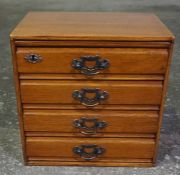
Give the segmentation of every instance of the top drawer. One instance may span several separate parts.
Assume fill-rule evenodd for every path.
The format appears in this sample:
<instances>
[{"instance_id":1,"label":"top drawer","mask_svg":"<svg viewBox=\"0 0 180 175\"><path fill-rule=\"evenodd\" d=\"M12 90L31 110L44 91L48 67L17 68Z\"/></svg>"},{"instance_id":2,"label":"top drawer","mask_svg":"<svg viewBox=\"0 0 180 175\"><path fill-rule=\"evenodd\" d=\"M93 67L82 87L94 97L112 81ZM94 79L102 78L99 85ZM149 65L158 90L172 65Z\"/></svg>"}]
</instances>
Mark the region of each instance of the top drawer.
<instances>
[{"instance_id":1,"label":"top drawer","mask_svg":"<svg viewBox=\"0 0 180 175\"><path fill-rule=\"evenodd\" d=\"M165 73L168 57L168 52L166 49L158 48L17 48L17 57L18 71L21 73L68 73L97 74L98 72L104 74L111 74L115 73L124 74L161 74ZM71 62L75 59L78 60L74 64L75 67L76 65L79 69L73 67ZM35 55L40 59L36 61L36 57L30 57L31 53ZM99 57L95 57L97 54Z\"/></svg>"}]
</instances>

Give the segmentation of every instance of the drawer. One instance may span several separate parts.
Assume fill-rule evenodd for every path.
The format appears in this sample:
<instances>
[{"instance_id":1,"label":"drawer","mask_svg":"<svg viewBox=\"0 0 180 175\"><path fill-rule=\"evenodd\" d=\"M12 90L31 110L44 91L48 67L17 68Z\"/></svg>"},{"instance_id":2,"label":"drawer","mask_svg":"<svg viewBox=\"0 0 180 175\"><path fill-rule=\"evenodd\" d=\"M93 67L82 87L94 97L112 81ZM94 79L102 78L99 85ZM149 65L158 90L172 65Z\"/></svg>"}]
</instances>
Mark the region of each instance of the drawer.
<instances>
[{"instance_id":1,"label":"drawer","mask_svg":"<svg viewBox=\"0 0 180 175\"><path fill-rule=\"evenodd\" d=\"M99 104L154 104L152 105L160 104L161 100L162 92L162 81L77 81L45 80L21 80L20 84L22 103L48 103L71 104L82 104L86 106L94 106Z\"/></svg>"},{"instance_id":2,"label":"drawer","mask_svg":"<svg viewBox=\"0 0 180 175\"><path fill-rule=\"evenodd\" d=\"M39 131L69 133L77 134L81 134L87 136L91 136L99 134L104 134L104 136L108 133L126 133L133 134L143 133L154 134L157 132L158 124L158 111L112 111L106 110L108 111L100 110L24 110L24 131Z\"/></svg>"},{"instance_id":3,"label":"drawer","mask_svg":"<svg viewBox=\"0 0 180 175\"><path fill-rule=\"evenodd\" d=\"M97 138L99 139L93 138L88 139L86 138L77 138L45 137L26 137L26 153L29 158L34 157L40 157L44 158L49 157L69 158L70 159L83 161L90 160L107 159L107 158L118 159L149 159L153 157L155 147L155 143L154 139L144 139L122 138Z\"/></svg>"},{"instance_id":4,"label":"drawer","mask_svg":"<svg viewBox=\"0 0 180 175\"><path fill-rule=\"evenodd\" d=\"M150 48L17 48L17 56L18 72L23 73L79 73L81 72L86 74L90 73L95 74L98 72L102 73L106 73L137 74L161 74L165 73L168 57L168 52L166 49ZM75 58L77 62L74 62L72 68L72 62ZM33 53L36 57L29 56ZM99 57L95 57L97 54Z\"/></svg>"}]
</instances>

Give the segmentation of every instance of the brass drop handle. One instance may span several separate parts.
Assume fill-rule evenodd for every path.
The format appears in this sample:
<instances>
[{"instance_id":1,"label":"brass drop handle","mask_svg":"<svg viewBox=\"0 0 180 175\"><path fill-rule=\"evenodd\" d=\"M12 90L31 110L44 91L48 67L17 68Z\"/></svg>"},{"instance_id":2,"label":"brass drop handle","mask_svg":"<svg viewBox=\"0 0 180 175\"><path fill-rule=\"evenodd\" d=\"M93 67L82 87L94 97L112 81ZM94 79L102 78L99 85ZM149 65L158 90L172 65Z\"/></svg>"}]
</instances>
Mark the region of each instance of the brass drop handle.
<instances>
[{"instance_id":1,"label":"brass drop handle","mask_svg":"<svg viewBox=\"0 0 180 175\"><path fill-rule=\"evenodd\" d=\"M80 129L81 133L87 135L92 135L97 133L97 131L102 129L108 126L107 122L103 121L99 121L97 118L93 118L81 117L80 119L76 119L73 121L73 125L77 128Z\"/></svg>"},{"instance_id":2,"label":"brass drop handle","mask_svg":"<svg viewBox=\"0 0 180 175\"><path fill-rule=\"evenodd\" d=\"M101 89L93 88L84 88L80 90L75 90L72 94L73 98L76 100L80 101L81 103L82 104L86 106L95 106L97 105L108 98L109 95L108 92L104 91L99 90ZM87 97L87 94L94 94L94 96L90 98L91 97Z\"/></svg>"},{"instance_id":3,"label":"brass drop handle","mask_svg":"<svg viewBox=\"0 0 180 175\"><path fill-rule=\"evenodd\" d=\"M88 56L83 56L78 59L73 59L72 62L72 66L73 68L81 71L81 73L89 76L98 74L99 72L99 70L101 70L109 68L110 64L108 59L101 59L101 57L97 55L94 56L90 55L86 55ZM86 62L94 62L94 65L92 66L87 66Z\"/></svg>"},{"instance_id":4,"label":"brass drop handle","mask_svg":"<svg viewBox=\"0 0 180 175\"><path fill-rule=\"evenodd\" d=\"M81 144L83 145L73 147L72 151L74 151L72 152L78 155L83 159L87 161L89 161L95 159L96 157L105 153L105 148L98 146L94 144Z\"/></svg>"}]
</instances>

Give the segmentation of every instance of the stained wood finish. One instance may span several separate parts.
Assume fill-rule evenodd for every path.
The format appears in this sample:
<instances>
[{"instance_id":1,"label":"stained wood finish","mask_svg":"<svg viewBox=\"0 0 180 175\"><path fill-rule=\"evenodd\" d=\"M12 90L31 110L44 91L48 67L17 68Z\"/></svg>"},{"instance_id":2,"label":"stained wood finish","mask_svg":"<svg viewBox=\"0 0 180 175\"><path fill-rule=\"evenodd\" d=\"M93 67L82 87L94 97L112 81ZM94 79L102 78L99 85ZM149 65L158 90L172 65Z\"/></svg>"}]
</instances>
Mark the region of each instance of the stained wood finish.
<instances>
[{"instance_id":1,"label":"stained wood finish","mask_svg":"<svg viewBox=\"0 0 180 175\"><path fill-rule=\"evenodd\" d=\"M17 105L17 110L19 115L18 116L20 131L21 140L21 144L23 155L23 161L25 165L27 161L26 152L25 141L25 137L23 121L22 115L23 111L23 109L21 101L20 89L19 82L20 82L19 80L17 68L16 56L15 52L16 54L16 48L14 44L14 42L11 38L10 42L12 54L13 71L14 73L14 80L16 93Z\"/></svg>"},{"instance_id":2,"label":"stained wood finish","mask_svg":"<svg viewBox=\"0 0 180 175\"><path fill-rule=\"evenodd\" d=\"M103 104L98 106L98 105L93 107L93 109L97 109L101 111L103 110L105 111L110 110L115 111L119 110L128 111L159 111L160 107L160 105L118 105L120 104L116 105ZM87 110L87 107L80 104L78 105L74 104L76 105L68 104L70 105L54 104L23 104L23 109L46 109L65 110L73 110L71 109L80 110Z\"/></svg>"},{"instance_id":3,"label":"stained wood finish","mask_svg":"<svg viewBox=\"0 0 180 175\"><path fill-rule=\"evenodd\" d=\"M151 166L155 165L156 158L164 107L165 96L167 89L169 71L173 48L174 36L162 23L154 14L134 13L122 13L70 12L31 12L21 22L10 35L11 41L18 107L20 128L21 128L21 137L25 163L29 165L56 165L101 166ZM112 61L109 69L100 73L101 74L91 77L85 76L76 71L72 70L70 66L71 60L85 54L97 54ZM100 105L90 108L86 107L72 99L72 91L76 89L87 88L85 87L101 88L110 92L110 98ZM74 130L69 122L84 115L90 117L94 116L107 121L112 124L97 134L92 136L85 136ZM79 156L72 154L72 147L82 143L89 144L94 143L104 147L108 150L103 155L92 161L84 161ZM24 60L24 56L28 54L33 54L32 52L39 54L43 56L43 62L36 64L29 64Z\"/></svg>"},{"instance_id":4,"label":"stained wood finish","mask_svg":"<svg viewBox=\"0 0 180 175\"><path fill-rule=\"evenodd\" d=\"M96 40L100 41L104 40L127 41L170 41L174 39L173 35L160 21L155 15L148 13L130 13L108 12L105 13L99 12L39 12L29 12L26 16L11 34L11 37L17 40L23 40L21 39L30 40Z\"/></svg>"},{"instance_id":5,"label":"stained wood finish","mask_svg":"<svg viewBox=\"0 0 180 175\"><path fill-rule=\"evenodd\" d=\"M92 162L88 162L66 161L67 162L61 161L48 161L50 160L45 161L43 160L27 161L27 164L32 166L36 165L41 166L92 166L109 167L115 167L119 166L126 167L151 167L155 165L153 163L145 162L141 162L141 159L136 159L140 161L138 162L134 162L133 163L134 159L130 159L129 162L125 159L121 159L123 160L119 162L117 161L114 162L112 159L109 159L109 162L107 159L107 162L105 161Z\"/></svg>"},{"instance_id":6,"label":"stained wood finish","mask_svg":"<svg viewBox=\"0 0 180 175\"><path fill-rule=\"evenodd\" d=\"M104 136L104 133L135 133L133 134L142 133L157 133L158 116L158 112L142 111L114 111L84 110L30 110L24 110L24 123L25 131L47 131L52 132L79 133L83 130L76 128L73 124L74 120L79 118L85 117L89 119L96 118L99 122L104 120L107 124L107 127L97 130L98 133L102 133ZM89 123L92 127L95 123ZM88 121L86 123L88 126Z\"/></svg>"},{"instance_id":7,"label":"stained wood finish","mask_svg":"<svg viewBox=\"0 0 180 175\"><path fill-rule=\"evenodd\" d=\"M146 133L137 133L139 134L133 133L112 133L96 132L98 133L94 135L90 135L88 136L83 134L79 132L69 133L68 132L66 133L43 131L25 131L25 136L30 136L48 137L65 137L69 138L73 137L92 138L123 138L151 138L155 139L156 137L156 133L152 134Z\"/></svg>"},{"instance_id":8,"label":"stained wood finish","mask_svg":"<svg viewBox=\"0 0 180 175\"><path fill-rule=\"evenodd\" d=\"M147 75L138 75L134 74L132 75L124 74L126 75L116 74L111 74L109 77L109 74L99 74L95 76L88 76L88 77L81 74L46 74L40 74L42 73L37 74L33 74L27 73L29 74L23 73L22 72L19 76L19 79L24 80L30 79L37 80L76 80L74 79L79 80L96 80L100 81L105 80L127 80L125 81L134 80L146 80L144 81L153 80L160 80L160 81L164 80L164 75L151 75L153 74Z\"/></svg>"},{"instance_id":9,"label":"stained wood finish","mask_svg":"<svg viewBox=\"0 0 180 175\"><path fill-rule=\"evenodd\" d=\"M16 47L43 47L47 48L49 47L54 48L52 47L74 48L80 47L81 48L164 48L168 49L171 45L171 43L167 41L159 42L160 41L156 42L144 41L145 42L139 41L107 41L101 40L101 42L97 41L93 41L73 40L57 40L59 41L51 40L15 40L14 44L15 44Z\"/></svg>"},{"instance_id":10,"label":"stained wood finish","mask_svg":"<svg viewBox=\"0 0 180 175\"><path fill-rule=\"evenodd\" d=\"M72 96L73 90L80 90L83 88L98 88L109 93L109 98L101 103L110 104L160 104L162 89L162 82L149 81L149 82L140 81L136 82L127 81L111 82L101 81L103 82L93 81L94 82L88 81L84 82L78 81L56 81L50 80L52 81L44 80L21 80L21 85L22 103L49 103L72 104L79 104L80 102L76 100Z\"/></svg>"},{"instance_id":11,"label":"stained wood finish","mask_svg":"<svg viewBox=\"0 0 180 175\"><path fill-rule=\"evenodd\" d=\"M75 158L82 161L83 159L79 157L79 155L74 154L72 150L74 146L78 146L82 144L95 144L102 147L106 149L106 152L102 155L98 156L101 158L109 158L113 157L114 159L121 158L152 158L153 156L154 150L154 146L155 144L154 139L139 139L121 138L113 139L107 138L109 139L103 138L99 139L91 138L90 139L86 138L69 138L49 137L28 137L26 138L27 150L27 156L30 157L37 157L41 156L46 157L50 156L51 157L59 157L64 158L62 157L71 158Z\"/></svg>"},{"instance_id":12,"label":"stained wood finish","mask_svg":"<svg viewBox=\"0 0 180 175\"><path fill-rule=\"evenodd\" d=\"M169 78L170 68L172 57L173 52L173 48L174 44L172 42L171 48L170 46L169 52L168 67L166 71L165 78L163 86L164 88L163 87L163 92L161 101L161 105L159 118L159 122L158 131L156 137L156 147L153 159L153 163L157 162L156 161L158 149L160 136L161 127L163 118L164 107L166 96L168 84Z\"/></svg>"},{"instance_id":13,"label":"stained wood finish","mask_svg":"<svg viewBox=\"0 0 180 175\"><path fill-rule=\"evenodd\" d=\"M109 68L104 70L100 71L100 73L105 73L112 74L110 73L135 74L162 74L165 72L166 68L168 53L167 49L156 49L150 48L152 49L138 48L18 48L17 55L18 71L22 73L34 73L32 72L41 73L81 73L77 70L71 67L72 59L78 59L82 56L91 55L98 55L102 58L105 58L109 60L110 66ZM27 62L25 59L26 56L33 53L41 56L42 60L41 62L34 64Z\"/></svg>"},{"instance_id":14,"label":"stained wood finish","mask_svg":"<svg viewBox=\"0 0 180 175\"><path fill-rule=\"evenodd\" d=\"M99 163L101 162L102 164L103 162L106 163L111 160L111 162L116 163L130 163L134 162L138 163L136 162L141 163L151 163L151 160L149 159L108 159L108 158L103 160L99 158L98 161L99 162L96 161L91 161L92 163L96 163L100 162ZM52 161L52 162L56 161L60 161L63 159L59 157L31 157L27 159L30 161ZM77 164L77 160L70 158L62 158L67 162L71 162L69 163L74 162L74 163L76 162ZM83 161L79 161L78 163L85 162Z\"/></svg>"}]
</instances>

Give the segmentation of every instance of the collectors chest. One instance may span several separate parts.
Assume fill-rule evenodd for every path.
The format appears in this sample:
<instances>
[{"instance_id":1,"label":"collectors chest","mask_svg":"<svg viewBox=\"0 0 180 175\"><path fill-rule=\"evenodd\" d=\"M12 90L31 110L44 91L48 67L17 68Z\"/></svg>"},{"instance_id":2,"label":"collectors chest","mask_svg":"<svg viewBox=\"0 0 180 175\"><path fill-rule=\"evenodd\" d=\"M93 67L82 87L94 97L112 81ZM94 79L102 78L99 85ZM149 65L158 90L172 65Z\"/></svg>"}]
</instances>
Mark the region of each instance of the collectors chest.
<instances>
[{"instance_id":1,"label":"collectors chest","mask_svg":"<svg viewBox=\"0 0 180 175\"><path fill-rule=\"evenodd\" d=\"M26 15L24 19L20 22L10 35L12 50L17 99L22 145L26 165L74 165L97 166L154 166L158 148L158 143L163 113L163 108L168 81L169 68L170 66L174 37L171 33L155 15L146 13L122 13L78 12L31 12Z\"/></svg>"}]
</instances>

